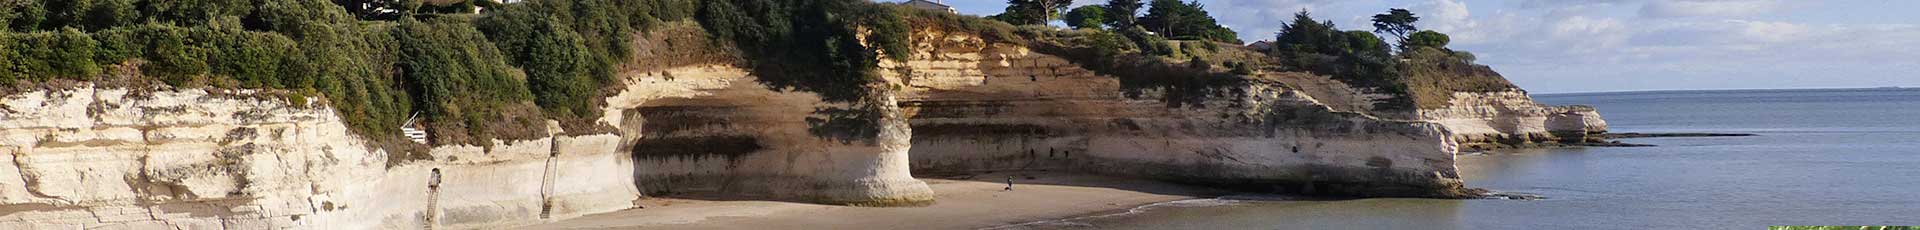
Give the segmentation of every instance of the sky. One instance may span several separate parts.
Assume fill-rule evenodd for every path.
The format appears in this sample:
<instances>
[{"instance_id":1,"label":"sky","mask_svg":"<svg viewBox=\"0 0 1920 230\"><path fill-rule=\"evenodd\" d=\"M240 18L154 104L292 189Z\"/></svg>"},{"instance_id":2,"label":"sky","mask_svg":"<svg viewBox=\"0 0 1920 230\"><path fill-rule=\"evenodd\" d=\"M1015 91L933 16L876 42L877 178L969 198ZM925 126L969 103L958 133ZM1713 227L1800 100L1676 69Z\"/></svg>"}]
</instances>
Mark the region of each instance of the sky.
<instances>
[{"instance_id":1,"label":"sky","mask_svg":"<svg viewBox=\"0 0 1920 230\"><path fill-rule=\"evenodd\" d=\"M1225 26L1237 30L1245 41L1271 40L1282 23L1304 8L1316 18L1333 21L1342 30L1371 30L1370 16L1394 8L1409 9L1422 18L1416 25L1453 36L1451 48L1475 53L1481 64L1490 65L1512 81L1533 93L1559 93L1658 90L1905 87L1920 87L1920 12L1920 1L1912 0L1197 0ZM984 15L998 14L1005 8L1004 0L945 0L963 14ZM1075 6L1101 4L1106 0L1076 0Z\"/></svg>"}]
</instances>

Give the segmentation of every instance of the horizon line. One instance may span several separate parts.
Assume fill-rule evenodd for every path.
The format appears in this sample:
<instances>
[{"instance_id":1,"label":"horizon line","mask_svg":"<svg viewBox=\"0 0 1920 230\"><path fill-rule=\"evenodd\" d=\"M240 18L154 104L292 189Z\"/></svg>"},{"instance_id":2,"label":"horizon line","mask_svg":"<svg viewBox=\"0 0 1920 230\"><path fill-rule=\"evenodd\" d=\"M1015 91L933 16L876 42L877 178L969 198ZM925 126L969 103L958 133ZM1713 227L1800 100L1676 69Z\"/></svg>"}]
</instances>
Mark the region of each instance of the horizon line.
<instances>
[{"instance_id":1,"label":"horizon line","mask_svg":"<svg viewBox=\"0 0 1920 230\"><path fill-rule=\"evenodd\" d=\"M1881 87L1824 87L1802 88L1740 88L1718 89L1666 89L1644 90L1601 91L1574 92L1552 93L1540 93L1531 95L1575 95L1598 94L1640 93L1657 93L1680 92L1720 92L1743 91L1802 91L1825 90L1920 90L1920 87L1898 86L1885 86Z\"/></svg>"}]
</instances>

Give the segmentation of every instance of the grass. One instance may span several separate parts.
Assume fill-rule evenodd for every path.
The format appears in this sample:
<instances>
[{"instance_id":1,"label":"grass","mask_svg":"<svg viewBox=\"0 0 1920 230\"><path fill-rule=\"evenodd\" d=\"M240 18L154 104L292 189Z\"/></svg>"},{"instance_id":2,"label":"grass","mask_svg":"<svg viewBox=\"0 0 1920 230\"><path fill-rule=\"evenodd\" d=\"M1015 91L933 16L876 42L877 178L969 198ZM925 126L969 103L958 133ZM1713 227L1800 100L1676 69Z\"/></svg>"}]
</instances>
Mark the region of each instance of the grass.
<instances>
[{"instance_id":1,"label":"grass","mask_svg":"<svg viewBox=\"0 0 1920 230\"><path fill-rule=\"evenodd\" d=\"M1768 230L1920 230L1920 226L1770 226Z\"/></svg>"},{"instance_id":2,"label":"grass","mask_svg":"<svg viewBox=\"0 0 1920 230\"><path fill-rule=\"evenodd\" d=\"M1448 106L1456 92L1499 92L1519 89L1489 66L1474 64L1454 53L1424 47L1406 56L1410 56L1403 63L1405 76L1402 84L1406 85L1409 91L1407 97L1411 97L1416 109L1439 109Z\"/></svg>"}]
</instances>

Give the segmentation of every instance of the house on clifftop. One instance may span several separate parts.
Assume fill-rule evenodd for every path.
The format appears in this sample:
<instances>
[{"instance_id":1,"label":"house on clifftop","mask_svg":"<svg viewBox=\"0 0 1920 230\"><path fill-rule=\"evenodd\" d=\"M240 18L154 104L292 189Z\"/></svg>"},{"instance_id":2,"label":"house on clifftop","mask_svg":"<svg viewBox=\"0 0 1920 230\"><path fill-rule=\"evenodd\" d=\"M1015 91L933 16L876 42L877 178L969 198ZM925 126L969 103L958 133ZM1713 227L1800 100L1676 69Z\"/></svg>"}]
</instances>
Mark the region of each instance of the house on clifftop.
<instances>
[{"instance_id":1,"label":"house on clifftop","mask_svg":"<svg viewBox=\"0 0 1920 230\"><path fill-rule=\"evenodd\" d=\"M944 4L944 0L933 1L923 0L911 0L899 3L899 4L916 8L930 10L952 13L957 14L957 10L949 5Z\"/></svg>"}]
</instances>

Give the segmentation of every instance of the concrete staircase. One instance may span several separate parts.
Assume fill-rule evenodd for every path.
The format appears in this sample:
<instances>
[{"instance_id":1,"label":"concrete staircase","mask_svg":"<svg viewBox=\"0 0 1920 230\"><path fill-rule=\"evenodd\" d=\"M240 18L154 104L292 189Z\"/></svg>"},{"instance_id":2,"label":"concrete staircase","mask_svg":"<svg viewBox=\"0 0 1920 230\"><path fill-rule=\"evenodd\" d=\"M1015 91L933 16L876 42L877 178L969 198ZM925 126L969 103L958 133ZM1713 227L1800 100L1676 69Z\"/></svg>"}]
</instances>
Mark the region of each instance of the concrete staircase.
<instances>
[{"instance_id":1,"label":"concrete staircase","mask_svg":"<svg viewBox=\"0 0 1920 230\"><path fill-rule=\"evenodd\" d=\"M404 136L414 142L422 144L428 144L428 133L427 131L415 128L414 123L419 113L417 112L410 117L400 128Z\"/></svg>"}]
</instances>

